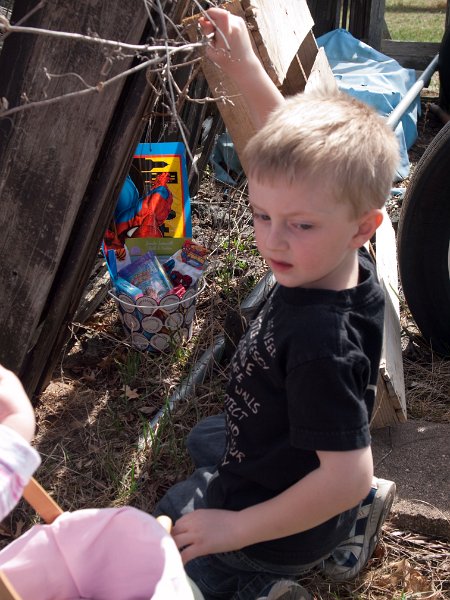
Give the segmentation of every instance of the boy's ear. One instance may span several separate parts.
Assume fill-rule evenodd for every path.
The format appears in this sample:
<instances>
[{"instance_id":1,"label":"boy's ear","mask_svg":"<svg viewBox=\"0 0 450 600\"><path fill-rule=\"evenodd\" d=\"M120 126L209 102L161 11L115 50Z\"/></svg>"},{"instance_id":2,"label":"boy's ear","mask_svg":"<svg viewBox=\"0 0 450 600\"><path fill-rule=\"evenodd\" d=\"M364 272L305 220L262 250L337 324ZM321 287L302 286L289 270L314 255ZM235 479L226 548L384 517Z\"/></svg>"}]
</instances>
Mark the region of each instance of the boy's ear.
<instances>
[{"instance_id":1,"label":"boy's ear","mask_svg":"<svg viewBox=\"0 0 450 600\"><path fill-rule=\"evenodd\" d=\"M358 220L358 229L351 242L351 246L356 249L361 247L372 238L376 230L381 224L383 220L383 211L380 209L371 209L362 215Z\"/></svg>"}]
</instances>

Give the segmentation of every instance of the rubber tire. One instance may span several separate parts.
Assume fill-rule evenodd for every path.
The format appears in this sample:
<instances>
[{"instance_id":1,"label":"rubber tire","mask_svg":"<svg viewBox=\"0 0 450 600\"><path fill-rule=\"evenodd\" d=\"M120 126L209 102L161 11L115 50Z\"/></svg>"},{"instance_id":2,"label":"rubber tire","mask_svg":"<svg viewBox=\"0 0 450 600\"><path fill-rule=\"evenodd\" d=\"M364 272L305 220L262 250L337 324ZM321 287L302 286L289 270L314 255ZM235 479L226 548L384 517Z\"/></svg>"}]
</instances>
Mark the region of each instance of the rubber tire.
<instances>
[{"instance_id":1,"label":"rubber tire","mask_svg":"<svg viewBox=\"0 0 450 600\"><path fill-rule=\"evenodd\" d=\"M448 111L450 108L450 27L447 27L441 42L439 50L438 68L440 84L440 93L439 104L444 110Z\"/></svg>"},{"instance_id":2,"label":"rubber tire","mask_svg":"<svg viewBox=\"0 0 450 600\"><path fill-rule=\"evenodd\" d=\"M450 213L450 122L448 122L435 137L422 156L410 181L404 200L400 217L397 240L399 269L404 295L412 315L423 336L435 352L450 357L450 290L449 267Z\"/></svg>"}]
</instances>

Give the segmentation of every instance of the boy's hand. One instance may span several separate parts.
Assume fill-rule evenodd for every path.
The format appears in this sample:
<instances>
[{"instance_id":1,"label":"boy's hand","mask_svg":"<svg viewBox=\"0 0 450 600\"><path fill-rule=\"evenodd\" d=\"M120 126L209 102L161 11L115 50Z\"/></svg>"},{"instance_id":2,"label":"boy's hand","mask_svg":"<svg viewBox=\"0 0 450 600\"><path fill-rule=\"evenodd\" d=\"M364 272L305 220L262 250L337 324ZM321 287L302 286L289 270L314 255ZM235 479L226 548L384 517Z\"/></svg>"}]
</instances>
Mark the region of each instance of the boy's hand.
<instances>
[{"instance_id":1,"label":"boy's hand","mask_svg":"<svg viewBox=\"0 0 450 600\"><path fill-rule=\"evenodd\" d=\"M25 391L20 381L14 373L0 365L0 423L11 428L21 435L30 443L35 431L35 420L33 408Z\"/></svg>"},{"instance_id":2,"label":"boy's hand","mask_svg":"<svg viewBox=\"0 0 450 600\"><path fill-rule=\"evenodd\" d=\"M270 112L282 104L284 99L281 93L272 81L254 51L246 22L241 18L223 9L217 8L212 8L207 11L207 17L200 17L199 22L205 35L214 34L206 52L209 59L219 66L227 76L233 80L242 94L251 112L251 119L256 129L260 128L266 121Z\"/></svg>"},{"instance_id":3,"label":"boy's hand","mask_svg":"<svg viewBox=\"0 0 450 600\"><path fill-rule=\"evenodd\" d=\"M199 20L200 25L204 34L207 35L214 34L207 48L207 56L233 78L238 79L247 75L252 64L256 63L259 68L260 64L253 50L246 23L242 18L232 14L224 9L216 8L212 8L207 11L208 19L202 16Z\"/></svg>"},{"instance_id":4,"label":"boy's hand","mask_svg":"<svg viewBox=\"0 0 450 600\"><path fill-rule=\"evenodd\" d=\"M238 512L214 509L199 509L183 516L177 520L172 530L172 535L180 552L184 564L199 556L236 550L244 546L239 540Z\"/></svg>"}]
</instances>

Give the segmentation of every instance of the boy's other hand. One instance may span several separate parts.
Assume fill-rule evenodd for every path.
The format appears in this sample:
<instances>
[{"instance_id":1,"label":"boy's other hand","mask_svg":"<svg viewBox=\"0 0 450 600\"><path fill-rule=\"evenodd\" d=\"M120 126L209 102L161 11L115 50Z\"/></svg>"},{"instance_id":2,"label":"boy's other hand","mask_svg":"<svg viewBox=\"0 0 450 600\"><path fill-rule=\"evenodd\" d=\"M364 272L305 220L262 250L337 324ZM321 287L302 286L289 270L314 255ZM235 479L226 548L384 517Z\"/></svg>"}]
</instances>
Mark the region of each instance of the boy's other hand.
<instances>
[{"instance_id":1,"label":"boy's other hand","mask_svg":"<svg viewBox=\"0 0 450 600\"><path fill-rule=\"evenodd\" d=\"M244 546L239 540L240 528L238 524L238 512L214 509L199 509L183 516L177 520L172 530L172 535L179 550L184 564L197 557L210 554L232 551Z\"/></svg>"},{"instance_id":2,"label":"boy's other hand","mask_svg":"<svg viewBox=\"0 0 450 600\"><path fill-rule=\"evenodd\" d=\"M29 399L20 381L14 373L0 365L0 423L11 428L24 437L26 441L30 442L34 435L35 429L35 418L33 409Z\"/></svg>"}]
</instances>

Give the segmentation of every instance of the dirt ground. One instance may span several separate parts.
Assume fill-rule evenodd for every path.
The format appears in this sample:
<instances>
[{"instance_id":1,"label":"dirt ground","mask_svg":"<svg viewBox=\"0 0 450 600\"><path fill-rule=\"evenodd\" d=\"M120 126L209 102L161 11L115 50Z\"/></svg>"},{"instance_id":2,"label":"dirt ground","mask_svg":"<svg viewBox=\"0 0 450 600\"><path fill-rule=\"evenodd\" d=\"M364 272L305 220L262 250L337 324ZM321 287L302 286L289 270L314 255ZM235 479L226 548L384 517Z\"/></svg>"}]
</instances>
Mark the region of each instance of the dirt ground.
<instances>
[{"instance_id":1,"label":"dirt ground","mask_svg":"<svg viewBox=\"0 0 450 600\"><path fill-rule=\"evenodd\" d=\"M205 278L206 285L197 302L194 332L191 341L162 355L134 351L126 342L114 300L108 297L86 324L72 323L70 337L50 383L36 404L38 430L35 444L42 457L42 465L35 476L65 510L130 504L149 512L166 489L190 472L191 465L183 444L184 436L201 417L221 411L222 388L227 376L227 360L218 361L195 391L175 403L178 386L188 378L192 367L224 332L226 317L238 307L266 272L253 241L250 216L245 203L245 187L235 190L216 183L207 172L198 194L192 200L194 239L211 249L210 268ZM449 597L448 565L449 546L444 541L394 529L389 523L385 526L383 540L363 576L350 584L336 586L314 574L303 582L318 599L353 598L443 599ZM434 355L422 340L404 303L401 316L403 329L405 378L409 418L450 421L448 400L449 363ZM421 117L418 124L419 138L409 154L413 167L443 124L427 109L427 103L436 99L425 89ZM0 526L0 547L5 546L39 519L22 501L15 510ZM388 211L395 225L401 210L401 198L388 201ZM149 424L158 416L158 425L153 429ZM406 188L407 180L397 185Z\"/></svg>"}]
</instances>

